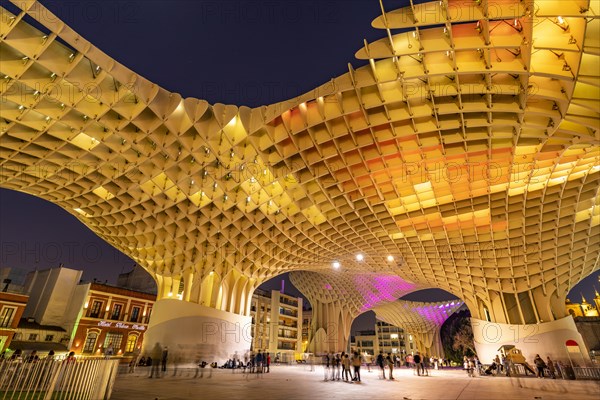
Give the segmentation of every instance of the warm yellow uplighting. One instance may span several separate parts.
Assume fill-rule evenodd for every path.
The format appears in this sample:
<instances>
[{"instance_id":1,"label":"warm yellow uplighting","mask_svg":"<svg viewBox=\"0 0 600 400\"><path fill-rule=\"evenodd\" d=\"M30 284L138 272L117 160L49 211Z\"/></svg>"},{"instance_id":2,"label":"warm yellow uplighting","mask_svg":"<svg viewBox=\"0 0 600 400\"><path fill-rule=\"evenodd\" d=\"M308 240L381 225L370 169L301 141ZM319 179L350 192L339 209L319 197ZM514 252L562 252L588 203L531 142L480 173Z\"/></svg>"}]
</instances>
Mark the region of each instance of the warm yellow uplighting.
<instances>
[{"instance_id":1,"label":"warm yellow uplighting","mask_svg":"<svg viewBox=\"0 0 600 400\"><path fill-rule=\"evenodd\" d=\"M80 208L75 208L74 211L84 216L89 218L90 217L92 216L88 213L84 211Z\"/></svg>"},{"instance_id":2,"label":"warm yellow uplighting","mask_svg":"<svg viewBox=\"0 0 600 400\"><path fill-rule=\"evenodd\" d=\"M108 200L114 198L114 195L102 186L100 186L92 191L94 193L103 199Z\"/></svg>"},{"instance_id":3,"label":"warm yellow uplighting","mask_svg":"<svg viewBox=\"0 0 600 400\"><path fill-rule=\"evenodd\" d=\"M71 143L80 148L86 150L93 150L96 146L100 144L100 141L93 137L88 135L83 132L81 132L71 140Z\"/></svg>"}]
</instances>

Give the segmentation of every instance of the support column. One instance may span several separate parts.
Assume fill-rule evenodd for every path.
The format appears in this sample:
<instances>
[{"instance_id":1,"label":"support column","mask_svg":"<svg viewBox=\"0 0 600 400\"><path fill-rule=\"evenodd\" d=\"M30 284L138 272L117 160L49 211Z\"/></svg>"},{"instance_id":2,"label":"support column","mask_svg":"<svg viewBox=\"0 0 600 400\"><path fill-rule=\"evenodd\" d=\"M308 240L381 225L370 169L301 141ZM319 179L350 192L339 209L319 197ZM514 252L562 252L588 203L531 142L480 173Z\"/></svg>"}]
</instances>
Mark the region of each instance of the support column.
<instances>
[{"instance_id":1,"label":"support column","mask_svg":"<svg viewBox=\"0 0 600 400\"><path fill-rule=\"evenodd\" d=\"M163 299L157 301L154 305L151 319L147 331L144 336L143 354L148 355L156 342L169 347L169 353L175 357L175 353L185 363L194 363L200 360L222 363L236 354L241 357L249 350L252 341L251 318L244 316L184 301L173 299Z\"/></svg>"},{"instance_id":2,"label":"support column","mask_svg":"<svg viewBox=\"0 0 600 400\"><path fill-rule=\"evenodd\" d=\"M254 290L255 281L234 270L223 273L222 269L208 270L203 274L189 269L178 274L166 276L154 274L158 287L158 296L152 312L147 331L144 336L143 354L147 355L158 341L162 347L168 346L170 354L186 363L195 363L201 360L208 362L216 361L221 363L235 356L242 358L250 349L252 341L252 326L249 311L249 298ZM174 295L183 278L183 292L181 297Z\"/></svg>"},{"instance_id":3,"label":"support column","mask_svg":"<svg viewBox=\"0 0 600 400\"><path fill-rule=\"evenodd\" d=\"M568 290L564 287L557 288L551 281L545 287L541 285L531 289L517 293L489 291L489 298L494 299L500 299L504 301L486 301L485 306L489 308L493 316L492 321L481 320L479 315L472 313L471 323L473 328L476 349L480 360L484 363L491 362L494 357L499 354L499 348L503 345L512 345L521 351L529 363L533 362L534 357L538 354L544 358L549 355L552 360L568 363L571 359L576 358L578 364L590 362L589 353L581 337L571 316L566 316L565 297ZM567 340L570 344L577 343L567 350Z\"/></svg>"},{"instance_id":4,"label":"support column","mask_svg":"<svg viewBox=\"0 0 600 400\"><path fill-rule=\"evenodd\" d=\"M349 342L351 323L353 319L351 312L337 302L325 303L315 300L310 300L313 307L312 323L311 328L312 336L309 340L308 351L317 354L321 354L327 352L338 352L347 350Z\"/></svg>"},{"instance_id":5,"label":"support column","mask_svg":"<svg viewBox=\"0 0 600 400\"><path fill-rule=\"evenodd\" d=\"M547 355L554 361L562 361L568 364L570 359L577 359L578 364L590 362L589 353L571 315L561 319L549 322L534 324L508 324L492 322L471 318L473 330L475 346L479 359L484 363L490 363L499 352L499 348L504 345L513 345L522 352L528 363L532 364L534 357L538 354L545 359ZM567 341L572 341L578 345L567 349Z\"/></svg>"}]
</instances>

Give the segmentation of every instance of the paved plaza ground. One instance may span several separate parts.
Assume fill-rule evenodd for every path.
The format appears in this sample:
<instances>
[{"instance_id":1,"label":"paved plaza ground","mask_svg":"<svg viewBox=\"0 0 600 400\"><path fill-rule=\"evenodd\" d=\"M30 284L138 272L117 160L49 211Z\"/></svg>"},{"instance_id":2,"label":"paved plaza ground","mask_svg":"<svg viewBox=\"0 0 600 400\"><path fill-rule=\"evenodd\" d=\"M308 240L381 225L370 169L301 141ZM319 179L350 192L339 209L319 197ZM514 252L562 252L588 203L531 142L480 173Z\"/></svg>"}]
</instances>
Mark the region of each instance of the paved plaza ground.
<instances>
[{"instance_id":1,"label":"paved plaza ground","mask_svg":"<svg viewBox=\"0 0 600 400\"><path fill-rule=\"evenodd\" d=\"M485 377L468 378L464 371L451 369L436 371L425 377L414 376L412 370L404 368L394 370L395 381L379 379L377 371L367 372L367 368L361 368L363 383L348 383L341 381L323 381L323 367L317 366L313 372L308 366L295 365L291 366L273 366L269 374L245 374L239 371L223 370L213 370L210 377L208 368L204 372L204 377L194 377L196 371L185 369L178 371L177 376L173 376L173 370L168 371L165 377L158 379L148 379L148 369L140 368L133 374L121 374L117 378L111 400L147 400L220 399L267 400L275 399L296 400L329 400L333 399L364 400L392 399L407 400L429 399L436 400L452 399L513 400L529 399L534 400L596 400L600 399L600 381L575 381L529 378Z\"/></svg>"}]
</instances>

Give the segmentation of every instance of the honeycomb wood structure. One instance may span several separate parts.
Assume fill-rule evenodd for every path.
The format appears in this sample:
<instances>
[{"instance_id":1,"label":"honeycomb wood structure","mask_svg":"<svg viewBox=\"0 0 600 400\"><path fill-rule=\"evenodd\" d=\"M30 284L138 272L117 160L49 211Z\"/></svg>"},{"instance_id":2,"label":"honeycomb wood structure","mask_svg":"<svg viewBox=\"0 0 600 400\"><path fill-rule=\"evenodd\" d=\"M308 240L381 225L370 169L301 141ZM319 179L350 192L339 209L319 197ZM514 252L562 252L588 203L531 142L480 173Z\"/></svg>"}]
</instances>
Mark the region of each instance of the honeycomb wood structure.
<instances>
[{"instance_id":1,"label":"honeycomb wood structure","mask_svg":"<svg viewBox=\"0 0 600 400\"><path fill-rule=\"evenodd\" d=\"M444 322L464 304L460 300L428 303L398 300L397 301L376 306L373 310L376 314L378 318L388 323L402 328L406 332L412 335L418 351L423 355L436 357L444 357L444 353L440 334L440 330Z\"/></svg>"},{"instance_id":2,"label":"honeycomb wood structure","mask_svg":"<svg viewBox=\"0 0 600 400\"><path fill-rule=\"evenodd\" d=\"M354 69L293 100L256 108L219 104L179 96L143 78L100 51L37 2L24 0L6 6L0 19L0 186L45 198L70 212L97 234L147 269L158 282L158 299L176 299L247 317L254 288L270 278L289 270L323 316L315 318L315 331L328 336L325 324L334 321L344 328L335 335L338 348L344 345L352 318L361 312L415 290L432 287L444 289L464 301L475 318L507 324L531 324L565 317L564 297L572 286L599 267L600 213L599 187L600 7L598 0L446 0L422 3L410 0L407 7L390 11L380 2L382 14L372 25L382 31L383 40L364 44L355 57L369 61L366 66ZM387 291L374 285L385 278ZM330 279L331 291L320 285ZM342 265L332 270L334 260Z\"/></svg>"}]
</instances>

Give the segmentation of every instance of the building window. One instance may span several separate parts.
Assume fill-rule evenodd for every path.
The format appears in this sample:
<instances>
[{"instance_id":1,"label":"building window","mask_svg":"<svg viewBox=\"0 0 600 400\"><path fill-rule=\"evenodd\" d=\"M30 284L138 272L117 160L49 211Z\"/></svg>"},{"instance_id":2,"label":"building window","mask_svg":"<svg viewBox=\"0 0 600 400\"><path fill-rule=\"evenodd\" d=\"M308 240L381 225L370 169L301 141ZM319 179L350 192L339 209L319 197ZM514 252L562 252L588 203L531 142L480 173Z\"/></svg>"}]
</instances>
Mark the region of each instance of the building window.
<instances>
[{"instance_id":1,"label":"building window","mask_svg":"<svg viewBox=\"0 0 600 400\"><path fill-rule=\"evenodd\" d=\"M119 320L122 309L122 304L114 304L113 307L111 319L115 320Z\"/></svg>"},{"instance_id":2,"label":"building window","mask_svg":"<svg viewBox=\"0 0 600 400\"><path fill-rule=\"evenodd\" d=\"M96 332L88 332L88 333L85 340L83 351L85 353L90 353L94 351L95 346L98 335L98 333Z\"/></svg>"},{"instance_id":3,"label":"building window","mask_svg":"<svg viewBox=\"0 0 600 400\"><path fill-rule=\"evenodd\" d=\"M132 310L130 320L130 322L137 322L139 315L140 311L140 307L133 307Z\"/></svg>"},{"instance_id":4,"label":"building window","mask_svg":"<svg viewBox=\"0 0 600 400\"><path fill-rule=\"evenodd\" d=\"M2 313L0 315L0 327L9 327L11 324L14 316L16 312L16 308L12 307L6 307L6 306L2 309Z\"/></svg>"},{"instance_id":5,"label":"building window","mask_svg":"<svg viewBox=\"0 0 600 400\"><path fill-rule=\"evenodd\" d=\"M90 317L93 318L99 318L102 309L103 303L100 301L94 301L92 307L90 311Z\"/></svg>"},{"instance_id":6,"label":"building window","mask_svg":"<svg viewBox=\"0 0 600 400\"><path fill-rule=\"evenodd\" d=\"M104 344L105 349L108 345L112 344L114 350L116 351L121 348L121 344L123 336L123 334L119 333L107 333Z\"/></svg>"},{"instance_id":7,"label":"building window","mask_svg":"<svg viewBox=\"0 0 600 400\"><path fill-rule=\"evenodd\" d=\"M45 341L49 342L53 341L54 337L54 335L46 335L45 337Z\"/></svg>"},{"instance_id":8,"label":"building window","mask_svg":"<svg viewBox=\"0 0 600 400\"><path fill-rule=\"evenodd\" d=\"M127 340L126 348L125 352L127 353L131 353L135 351L135 347L137 343L138 337L137 335L133 334L129 334Z\"/></svg>"},{"instance_id":9,"label":"building window","mask_svg":"<svg viewBox=\"0 0 600 400\"><path fill-rule=\"evenodd\" d=\"M31 341L35 341L37 340L37 336L39 335L36 334L29 334L29 336L28 340Z\"/></svg>"}]
</instances>

